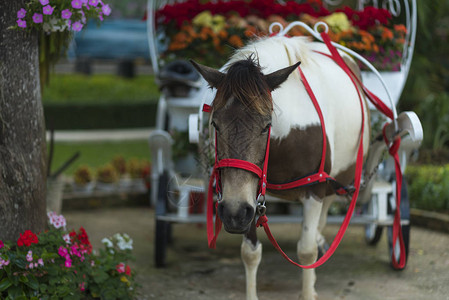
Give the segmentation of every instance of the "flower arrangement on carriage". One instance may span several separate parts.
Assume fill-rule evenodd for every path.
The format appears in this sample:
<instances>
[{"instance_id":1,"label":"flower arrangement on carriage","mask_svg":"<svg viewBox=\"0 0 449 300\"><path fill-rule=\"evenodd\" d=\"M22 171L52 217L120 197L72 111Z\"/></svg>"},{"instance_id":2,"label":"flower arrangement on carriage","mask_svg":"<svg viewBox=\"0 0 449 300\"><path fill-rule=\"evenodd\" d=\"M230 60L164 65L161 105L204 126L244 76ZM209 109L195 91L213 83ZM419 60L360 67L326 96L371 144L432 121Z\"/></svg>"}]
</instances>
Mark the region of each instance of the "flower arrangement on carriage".
<instances>
[{"instance_id":1,"label":"flower arrangement on carriage","mask_svg":"<svg viewBox=\"0 0 449 300\"><path fill-rule=\"evenodd\" d=\"M281 5L274 0L252 1L239 0L235 1L228 1L206 2L198 0L188 0L188 1L165 6L156 13L156 21L163 35L162 42L165 49L162 54L162 59L169 61L180 58L190 58L210 66L221 67L233 51L241 47L248 41L257 37L268 36L270 23L277 22L284 25L292 21L301 21L312 27L319 21L325 21L329 26L331 39L355 51L363 56L379 70L388 71L400 71L402 52L407 32L406 27L402 24L394 24L391 13L384 8L366 7L361 11L348 7L344 7L330 12L320 0L309 0L301 4L291 1ZM294 26L288 34L292 36L299 36L308 35L307 31Z\"/></svg>"}]
</instances>

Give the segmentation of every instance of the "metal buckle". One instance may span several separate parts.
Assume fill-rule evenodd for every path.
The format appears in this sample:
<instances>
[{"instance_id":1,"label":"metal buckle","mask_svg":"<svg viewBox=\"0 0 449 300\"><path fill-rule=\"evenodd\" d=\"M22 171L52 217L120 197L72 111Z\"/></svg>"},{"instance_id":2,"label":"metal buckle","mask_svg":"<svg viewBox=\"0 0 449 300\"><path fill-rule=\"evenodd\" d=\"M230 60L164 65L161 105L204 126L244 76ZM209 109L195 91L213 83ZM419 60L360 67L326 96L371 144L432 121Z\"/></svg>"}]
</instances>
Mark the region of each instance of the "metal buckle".
<instances>
[{"instance_id":1,"label":"metal buckle","mask_svg":"<svg viewBox=\"0 0 449 300\"><path fill-rule=\"evenodd\" d=\"M256 211L259 216L261 216L265 215L266 211L265 200L265 195L259 194L256 201L257 208L256 206ZM262 198L262 201L259 200Z\"/></svg>"}]
</instances>

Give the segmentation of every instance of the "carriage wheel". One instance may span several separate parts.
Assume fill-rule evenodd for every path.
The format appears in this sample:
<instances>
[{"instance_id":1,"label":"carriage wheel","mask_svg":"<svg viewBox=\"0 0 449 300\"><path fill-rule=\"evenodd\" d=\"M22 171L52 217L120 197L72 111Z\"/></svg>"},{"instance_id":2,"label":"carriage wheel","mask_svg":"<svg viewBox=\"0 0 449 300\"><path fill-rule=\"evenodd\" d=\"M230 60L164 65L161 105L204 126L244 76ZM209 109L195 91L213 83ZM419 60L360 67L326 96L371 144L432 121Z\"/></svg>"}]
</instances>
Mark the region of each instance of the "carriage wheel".
<instances>
[{"instance_id":1,"label":"carriage wheel","mask_svg":"<svg viewBox=\"0 0 449 300\"><path fill-rule=\"evenodd\" d=\"M154 253L155 265L157 268L165 266L166 260L166 254L167 244L169 243L171 230L171 225L169 222L158 219L158 216L162 216L166 214L167 210L167 195L168 179L168 175L165 171L159 178L158 192L158 196L156 204L155 213L155 228Z\"/></svg>"},{"instance_id":2,"label":"carriage wheel","mask_svg":"<svg viewBox=\"0 0 449 300\"><path fill-rule=\"evenodd\" d=\"M382 235L383 227L379 226L375 223L369 223L371 224L366 224L364 228L365 232L365 241L368 245L373 246L377 245ZM373 215L375 211L376 212L378 211L377 204L377 202L372 199L370 202L363 205L362 210L364 215Z\"/></svg>"},{"instance_id":3,"label":"carriage wheel","mask_svg":"<svg viewBox=\"0 0 449 300\"><path fill-rule=\"evenodd\" d=\"M409 201L408 192L405 179L402 184L401 195L401 206L400 204L401 219L410 221L410 205ZM402 231L405 248L405 253L400 253L399 241L396 244L394 249L397 259L399 259L400 255L405 255L406 259L406 264L408 259L410 236L410 223L407 225L402 225ZM393 227L388 225L388 243L390 259L392 260L393 243L392 239L393 231ZM391 262L392 268L396 270L402 270L406 268L404 267L403 269L395 268Z\"/></svg>"}]
</instances>

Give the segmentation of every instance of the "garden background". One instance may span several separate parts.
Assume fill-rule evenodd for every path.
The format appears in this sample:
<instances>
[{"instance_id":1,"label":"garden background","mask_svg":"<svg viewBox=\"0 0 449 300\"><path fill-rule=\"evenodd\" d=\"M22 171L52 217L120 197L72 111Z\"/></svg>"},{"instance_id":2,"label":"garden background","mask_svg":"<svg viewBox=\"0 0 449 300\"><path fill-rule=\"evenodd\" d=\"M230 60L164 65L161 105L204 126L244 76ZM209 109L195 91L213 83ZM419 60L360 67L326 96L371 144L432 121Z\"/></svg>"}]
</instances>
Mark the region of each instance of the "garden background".
<instances>
[{"instance_id":1,"label":"garden background","mask_svg":"<svg viewBox=\"0 0 449 300\"><path fill-rule=\"evenodd\" d=\"M146 1L124 1L114 0L109 2L113 14L98 28L93 24L87 24L88 29L76 34L76 44L68 47L68 58L60 60L56 67L42 77L42 100L47 130L55 130L56 134L75 131L88 134L93 130L101 137L96 141L65 141L56 139L53 147L49 141L47 148L51 162L49 174L55 174L75 153L81 154L63 172L65 183L71 187L74 180L84 181L103 178L105 182L115 181L127 170L127 178L148 176L151 160L147 137L111 141L101 136L107 133L99 130L121 131L125 128L149 133L155 124L155 114L159 91L149 63L144 32L145 24L143 20ZM418 28L416 46L410 74L399 105L399 110L411 110L416 112L420 118L424 129L424 141L419 153L407 170L411 207L443 213L449 213L449 59L447 55L449 48L449 3L444 0L432 1L418 0ZM113 22L126 24L125 29L138 33L131 41L126 33L120 35ZM112 261L109 265L110 272L125 273L125 266ZM83 203L86 207L98 205L98 201L87 201ZM142 194L146 206L149 201L146 189ZM22 240L32 243L34 236L28 235ZM120 198L113 203L120 205L128 204ZM4 288L9 281L1 279L0 288ZM22 278L23 284L31 287L35 285ZM96 47L89 49L92 39ZM108 30L115 38L109 39ZM83 240L85 235L80 231L80 235ZM233 40L236 47L239 40ZM55 241L48 237L49 243ZM105 193L108 198L112 193ZM8 261L2 260L3 266ZM94 278L96 274L88 274Z\"/></svg>"},{"instance_id":2,"label":"garden background","mask_svg":"<svg viewBox=\"0 0 449 300\"><path fill-rule=\"evenodd\" d=\"M449 50L448 34L449 30L449 4L445 1L426 1L418 0L418 29L415 50L409 76L398 106L400 111L407 110L415 111L421 120L424 131L424 140L417 160L408 170L412 206L437 211L449 211L449 59L446 54ZM61 74L65 69L63 64L56 67L57 72L51 76L50 84L44 88L43 97L47 129L52 128L59 130L137 128L154 126L158 89L150 70L144 68L150 64L146 56L128 58L111 56L107 58L91 57L93 74L87 75L72 73ZM131 142L99 143L80 143L76 145L64 143L56 143L53 168L57 168L76 150L80 150L82 155L71 167L66 170L66 174L72 174L77 166L84 163L97 167L104 164L118 154L125 157L150 158L146 139ZM113 17L122 18L132 18L134 22L142 18L146 1L112 1ZM138 74L132 78L126 78L116 75L114 66L108 74L101 73L110 65L118 65L126 59L132 59ZM88 41L89 30L93 31L97 30L94 25L84 33L80 33L77 39L80 44L84 39ZM82 61L87 57L83 54L67 62ZM97 152L105 155L98 156Z\"/></svg>"}]
</instances>

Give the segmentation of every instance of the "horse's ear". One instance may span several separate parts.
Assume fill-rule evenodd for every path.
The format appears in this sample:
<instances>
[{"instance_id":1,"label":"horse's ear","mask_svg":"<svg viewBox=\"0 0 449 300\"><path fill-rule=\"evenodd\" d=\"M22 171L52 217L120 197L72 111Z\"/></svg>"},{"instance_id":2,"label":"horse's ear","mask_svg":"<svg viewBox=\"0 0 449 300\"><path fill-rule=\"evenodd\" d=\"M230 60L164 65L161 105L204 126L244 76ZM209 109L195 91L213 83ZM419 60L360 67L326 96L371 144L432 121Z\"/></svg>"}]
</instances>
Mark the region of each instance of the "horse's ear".
<instances>
[{"instance_id":1,"label":"horse's ear","mask_svg":"<svg viewBox=\"0 0 449 300\"><path fill-rule=\"evenodd\" d=\"M189 61L208 83L210 87L215 88L217 88L220 82L224 79L225 75L225 74L213 68L209 67L199 64L192 60Z\"/></svg>"},{"instance_id":2,"label":"horse's ear","mask_svg":"<svg viewBox=\"0 0 449 300\"><path fill-rule=\"evenodd\" d=\"M301 63L302 62L297 62L297 63L293 65L279 70L271 73L265 76L266 83L267 83L270 89L270 91L272 91L279 87L288 77Z\"/></svg>"}]
</instances>

